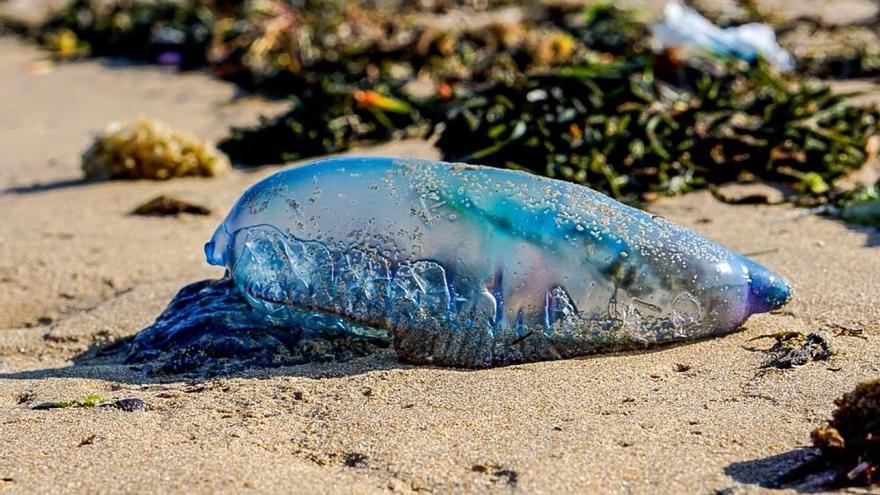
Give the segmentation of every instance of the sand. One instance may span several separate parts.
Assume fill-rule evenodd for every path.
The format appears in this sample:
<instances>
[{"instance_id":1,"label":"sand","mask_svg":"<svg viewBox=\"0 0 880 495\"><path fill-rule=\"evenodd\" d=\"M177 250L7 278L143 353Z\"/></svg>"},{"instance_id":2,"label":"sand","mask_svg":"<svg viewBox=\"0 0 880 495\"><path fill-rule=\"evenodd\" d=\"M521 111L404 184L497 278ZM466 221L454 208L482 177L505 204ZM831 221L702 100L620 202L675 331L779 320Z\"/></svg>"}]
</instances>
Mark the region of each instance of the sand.
<instances>
[{"instance_id":1,"label":"sand","mask_svg":"<svg viewBox=\"0 0 880 495\"><path fill-rule=\"evenodd\" d=\"M108 120L150 115L206 138L219 139L231 124L253 122L260 112L276 112L279 106L252 99L236 99L233 87L200 74L174 74L159 69L90 61L60 66L45 75L33 69L41 53L14 40L0 39L0 288L0 491L15 493L54 492L188 492L375 493L379 492L656 493L758 493L767 479L809 456L809 432L832 411L832 400L864 379L880 377L880 232L852 227L787 206L730 206L703 192L657 203L650 209L770 265L790 280L796 292L794 301L778 314L755 316L734 335L652 352L547 362L478 371L408 366L390 351L348 362L250 371L209 381L155 380L124 366L100 365L81 356L93 345L133 335L151 322L182 285L221 273L203 262L201 246L243 188L276 169L234 172L216 179L179 179L167 182L81 183L78 153ZM835 337L836 357L790 370L765 369L766 354L752 350L754 337L779 331L811 331L836 325L863 331L863 337ZM208 217L144 218L127 214L138 204L166 192L212 207ZM141 398L151 409L146 412L126 412L105 408L32 411L33 404L88 395ZM404 142L357 152L436 157L436 151L422 142Z\"/></svg>"}]
</instances>

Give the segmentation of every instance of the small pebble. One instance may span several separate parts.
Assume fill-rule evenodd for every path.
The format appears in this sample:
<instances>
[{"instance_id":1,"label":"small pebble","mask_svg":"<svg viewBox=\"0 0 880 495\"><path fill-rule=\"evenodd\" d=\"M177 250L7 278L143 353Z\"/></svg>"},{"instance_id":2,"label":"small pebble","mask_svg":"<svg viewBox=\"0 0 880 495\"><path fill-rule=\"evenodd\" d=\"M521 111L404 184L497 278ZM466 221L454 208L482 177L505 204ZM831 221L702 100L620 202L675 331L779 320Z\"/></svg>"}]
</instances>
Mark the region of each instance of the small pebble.
<instances>
[{"instance_id":1,"label":"small pebble","mask_svg":"<svg viewBox=\"0 0 880 495\"><path fill-rule=\"evenodd\" d=\"M148 407L145 402L137 398L124 398L108 404L104 407L113 407L120 410L128 412L144 412L148 410Z\"/></svg>"}]
</instances>

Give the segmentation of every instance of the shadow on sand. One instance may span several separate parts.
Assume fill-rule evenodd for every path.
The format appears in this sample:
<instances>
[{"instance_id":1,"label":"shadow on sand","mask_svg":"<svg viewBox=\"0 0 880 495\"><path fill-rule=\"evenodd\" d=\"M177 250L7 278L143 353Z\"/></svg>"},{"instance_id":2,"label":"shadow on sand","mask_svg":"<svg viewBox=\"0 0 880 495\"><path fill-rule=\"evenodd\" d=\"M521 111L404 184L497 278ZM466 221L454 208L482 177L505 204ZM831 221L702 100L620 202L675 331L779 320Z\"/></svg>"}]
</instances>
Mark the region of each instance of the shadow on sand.
<instances>
[{"instance_id":1,"label":"shadow on sand","mask_svg":"<svg viewBox=\"0 0 880 495\"><path fill-rule=\"evenodd\" d=\"M835 473L823 465L816 464L818 457L816 448L798 448L780 454L758 459L729 464L724 470L726 474L738 482L745 485L752 485L765 489L780 489L793 490L799 493L814 493L827 492L829 488L829 483L834 479Z\"/></svg>"},{"instance_id":2,"label":"shadow on sand","mask_svg":"<svg viewBox=\"0 0 880 495\"><path fill-rule=\"evenodd\" d=\"M238 378L267 379L279 376L311 378L309 379L333 378L363 374L374 371L411 368L416 367L402 362L392 350L380 350L370 355L345 361L324 360L298 364L285 364L254 366L232 361L226 363L222 366L185 372L164 374L151 372L149 366L134 364L124 364L122 353L116 353L109 347L102 349L94 349L74 358L72 365L59 368L50 368L9 373L0 373L0 380L38 380L56 378L96 379L109 382L142 385L169 383L198 383L214 378ZM127 339L110 347L127 345L131 339Z\"/></svg>"},{"instance_id":3,"label":"shadow on sand","mask_svg":"<svg viewBox=\"0 0 880 495\"><path fill-rule=\"evenodd\" d=\"M95 184L97 182L79 178L81 179L68 179L34 184L26 186L17 186L8 188L2 191L3 194L30 194L78 187Z\"/></svg>"},{"instance_id":4,"label":"shadow on sand","mask_svg":"<svg viewBox=\"0 0 880 495\"><path fill-rule=\"evenodd\" d=\"M880 247L880 226L875 227L854 225L852 224L845 224L848 229L865 235L865 239L864 246L869 248Z\"/></svg>"}]
</instances>

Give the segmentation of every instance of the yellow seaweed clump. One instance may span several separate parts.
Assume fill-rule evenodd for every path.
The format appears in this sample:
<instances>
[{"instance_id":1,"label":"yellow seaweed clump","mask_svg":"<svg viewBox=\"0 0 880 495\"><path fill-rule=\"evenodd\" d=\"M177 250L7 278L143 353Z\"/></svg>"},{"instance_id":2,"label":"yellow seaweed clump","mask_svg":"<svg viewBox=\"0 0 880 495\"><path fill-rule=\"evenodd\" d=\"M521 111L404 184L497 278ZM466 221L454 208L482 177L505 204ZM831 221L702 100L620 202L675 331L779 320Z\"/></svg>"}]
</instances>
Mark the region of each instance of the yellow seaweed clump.
<instances>
[{"instance_id":1,"label":"yellow seaweed clump","mask_svg":"<svg viewBox=\"0 0 880 495\"><path fill-rule=\"evenodd\" d=\"M184 176L215 176L230 169L229 159L211 143L202 141L187 133L173 129L156 119L143 118L132 123L121 121L111 122L82 155L82 168L87 178L94 180L121 179L148 179L161 180Z\"/></svg>"},{"instance_id":2,"label":"yellow seaweed clump","mask_svg":"<svg viewBox=\"0 0 880 495\"><path fill-rule=\"evenodd\" d=\"M825 461L839 468L837 483L843 485L858 485L869 486L880 482L880 379L859 384L855 389L835 401L836 408L828 424L821 426L812 432L811 438L815 447L819 448Z\"/></svg>"}]
</instances>

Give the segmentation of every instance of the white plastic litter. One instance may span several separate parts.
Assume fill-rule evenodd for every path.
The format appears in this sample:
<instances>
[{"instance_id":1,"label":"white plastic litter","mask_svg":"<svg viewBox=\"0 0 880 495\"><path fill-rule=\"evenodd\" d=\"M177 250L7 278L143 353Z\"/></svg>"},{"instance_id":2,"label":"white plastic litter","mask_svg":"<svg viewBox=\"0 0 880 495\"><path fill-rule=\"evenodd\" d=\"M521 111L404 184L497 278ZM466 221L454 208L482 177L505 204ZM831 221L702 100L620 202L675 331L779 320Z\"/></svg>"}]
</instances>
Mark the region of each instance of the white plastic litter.
<instances>
[{"instance_id":1,"label":"white plastic litter","mask_svg":"<svg viewBox=\"0 0 880 495\"><path fill-rule=\"evenodd\" d=\"M751 62L760 55L780 70L787 71L794 69L793 59L777 42L773 29L766 24L752 23L723 29L715 25L697 12L677 1L671 1L664 6L663 19L652 26L652 46L657 51L670 47L690 47L709 51L717 55L727 55Z\"/></svg>"}]
</instances>

